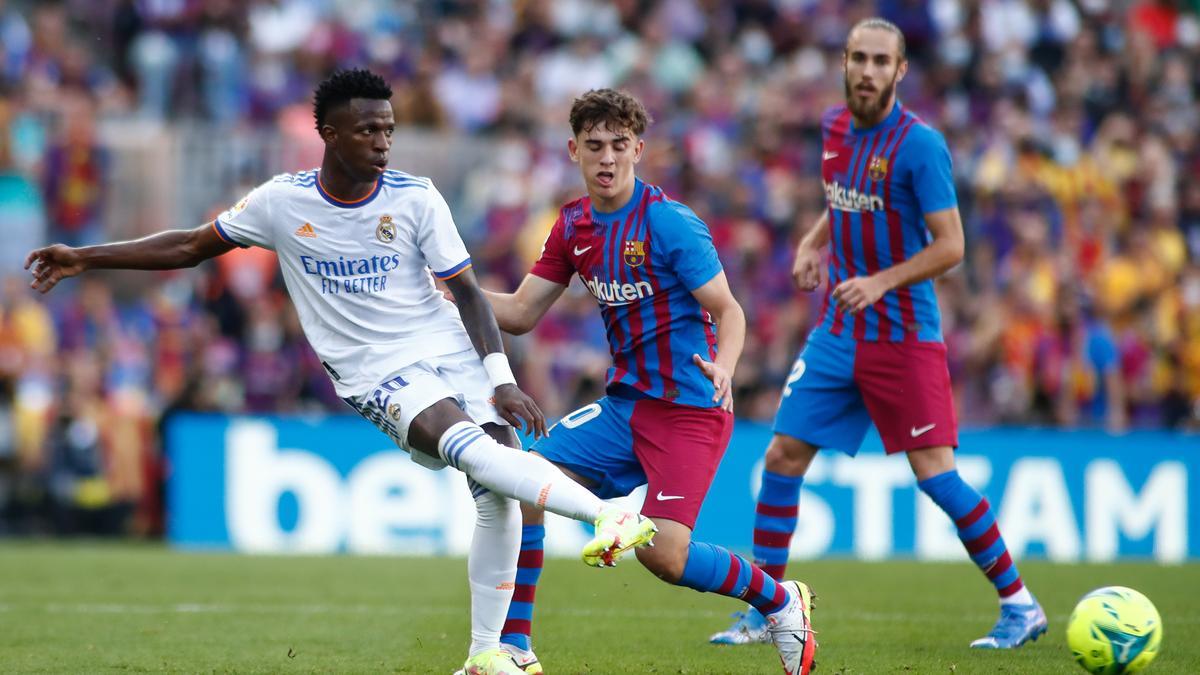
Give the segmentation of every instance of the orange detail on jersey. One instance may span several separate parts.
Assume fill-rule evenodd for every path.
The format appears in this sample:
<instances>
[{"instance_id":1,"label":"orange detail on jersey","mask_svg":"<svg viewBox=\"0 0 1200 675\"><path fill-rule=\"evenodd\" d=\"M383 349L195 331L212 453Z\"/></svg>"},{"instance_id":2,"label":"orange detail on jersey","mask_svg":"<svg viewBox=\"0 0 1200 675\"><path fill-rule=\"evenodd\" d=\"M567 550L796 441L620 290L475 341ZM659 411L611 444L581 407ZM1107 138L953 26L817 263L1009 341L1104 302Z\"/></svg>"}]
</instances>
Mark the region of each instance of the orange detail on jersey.
<instances>
[{"instance_id":1,"label":"orange detail on jersey","mask_svg":"<svg viewBox=\"0 0 1200 675\"><path fill-rule=\"evenodd\" d=\"M214 231L221 240L231 245L237 246L236 242L233 241L226 236L218 225L216 220L211 222L211 226Z\"/></svg>"},{"instance_id":2,"label":"orange detail on jersey","mask_svg":"<svg viewBox=\"0 0 1200 675\"><path fill-rule=\"evenodd\" d=\"M366 195L358 199L352 200L343 200L331 194L325 187L319 175L317 181L320 183L321 191L332 200L341 204L350 205L362 202L374 195L378 188L378 184Z\"/></svg>"},{"instance_id":3,"label":"orange detail on jersey","mask_svg":"<svg viewBox=\"0 0 1200 675\"><path fill-rule=\"evenodd\" d=\"M439 281L444 281L455 278L471 268L473 266L469 263L467 266L451 275L444 277L437 277Z\"/></svg>"},{"instance_id":4,"label":"orange detail on jersey","mask_svg":"<svg viewBox=\"0 0 1200 675\"><path fill-rule=\"evenodd\" d=\"M317 238L315 231L311 224L306 222L294 232L296 236L308 238Z\"/></svg>"}]
</instances>

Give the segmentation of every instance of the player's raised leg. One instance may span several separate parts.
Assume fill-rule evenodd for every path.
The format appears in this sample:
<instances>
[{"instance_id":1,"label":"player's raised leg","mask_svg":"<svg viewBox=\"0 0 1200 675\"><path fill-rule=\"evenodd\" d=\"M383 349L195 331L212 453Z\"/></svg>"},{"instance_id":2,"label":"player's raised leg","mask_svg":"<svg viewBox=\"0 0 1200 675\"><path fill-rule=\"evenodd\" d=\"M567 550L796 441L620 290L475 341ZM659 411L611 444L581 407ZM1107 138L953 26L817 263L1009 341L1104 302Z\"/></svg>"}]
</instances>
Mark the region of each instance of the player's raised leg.
<instances>
[{"instance_id":1,"label":"player's raised leg","mask_svg":"<svg viewBox=\"0 0 1200 675\"><path fill-rule=\"evenodd\" d=\"M947 446L910 451L908 457L918 479L918 485L955 523L959 537L971 558L997 590L1001 606L1000 618L987 635L972 642L971 647L990 649L1016 648L1030 640L1035 640L1047 630L1047 619L1043 610L1026 587L1000 533L994 514L987 499L962 479L954 465L953 450Z\"/></svg>"},{"instance_id":2,"label":"player's raised leg","mask_svg":"<svg viewBox=\"0 0 1200 675\"><path fill-rule=\"evenodd\" d=\"M542 457L505 446L491 438L450 399L442 399L439 403L423 411L414 419L409 431L409 441L415 449L426 453L465 473L482 486L497 493L569 518L596 524L596 536L584 551L595 549L609 552L610 560L624 552L622 539L642 545L649 543L653 536L653 525L638 514L609 506Z\"/></svg>"}]
</instances>

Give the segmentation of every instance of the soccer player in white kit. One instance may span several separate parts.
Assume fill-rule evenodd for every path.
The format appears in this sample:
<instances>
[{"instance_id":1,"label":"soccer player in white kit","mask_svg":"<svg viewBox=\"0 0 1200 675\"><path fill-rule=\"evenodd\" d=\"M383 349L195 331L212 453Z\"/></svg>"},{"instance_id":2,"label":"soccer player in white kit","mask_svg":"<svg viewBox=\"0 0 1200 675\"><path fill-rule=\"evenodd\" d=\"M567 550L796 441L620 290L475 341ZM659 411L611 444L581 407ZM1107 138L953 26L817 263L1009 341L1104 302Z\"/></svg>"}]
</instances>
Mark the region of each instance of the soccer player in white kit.
<instances>
[{"instance_id":1,"label":"soccer player in white kit","mask_svg":"<svg viewBox=\"0 0 1200 675\"><path fill-rule=\"evenodd\" d=\"M133 241L78 248L57 244L31 252L26 261L35 289L45 293L63 279L93 269L171 269L189 267L238 247L257 246L276 251L286 285L307 338L327 370L339 395L424 466L438 470L449 465L467 474L478 516L467 567L472 597L472 644L463 671L469 675L521 673L498 641L514 586L521 528L520 512L510 497L596 526L596 537L584 548L584 561L599 567L606 557L652 542L654 524L637 514L608 506L541 457L521 451L513 426L528 425L538 436L545 433L545 419L535 403L516 387L492 310L477 284L468 255L443 198L428 179L387 169L394 123L390 89L383 79L365 70L338 71L317 88L314 98L315 123L325 146L321 169L277 176L257 188L213 222L191 230L171 230ZM444 281L456 301L451 304L435 287L434 278Z\"/></svg>"}]
</instances>

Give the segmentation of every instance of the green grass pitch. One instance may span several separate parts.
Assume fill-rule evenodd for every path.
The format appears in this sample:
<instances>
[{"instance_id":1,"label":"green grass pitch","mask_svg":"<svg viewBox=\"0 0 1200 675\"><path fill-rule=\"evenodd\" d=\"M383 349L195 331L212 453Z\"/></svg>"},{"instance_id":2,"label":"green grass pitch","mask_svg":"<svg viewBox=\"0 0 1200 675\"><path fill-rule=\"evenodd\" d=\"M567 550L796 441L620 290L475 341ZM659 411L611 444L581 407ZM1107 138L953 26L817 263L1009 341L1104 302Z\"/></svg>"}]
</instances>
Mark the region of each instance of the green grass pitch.
<instances>
[{"instance_id":1,"label":"green grass pitch","mask_svg":"<svg viewBox=\"0 0 1200 675\"><path fill-rule=\"evenodd\" d=\"M278 557L180 553L152 545L0 544L0 672L100 673L129 672L239 673L452 673L465 658L469 623L463 559L367 557ZM971 651L966 644L988 630L997 613L990 588L970 564L826 562L793 562L791 572L811 583L819 595L814 620L821 644L818 674L931 673L1082 673L1071 660L1064 640L1066 618L1077 597L1097 586L1117 584L1140 589L1156 603L1164 620L1164 647L1150 673L1200 673L1200 566L1020 564L1025 578L1043 602L1051 621L1049 634L1036 643L1008 653ZM553 560L543 574L535 623L535 647L549 673L781 673L771 646L717 647L706 644L708 634L725 626L738 602L665 585L628 559L615 570L594 570L574 561Z\"/></svg>"}]
</instances>

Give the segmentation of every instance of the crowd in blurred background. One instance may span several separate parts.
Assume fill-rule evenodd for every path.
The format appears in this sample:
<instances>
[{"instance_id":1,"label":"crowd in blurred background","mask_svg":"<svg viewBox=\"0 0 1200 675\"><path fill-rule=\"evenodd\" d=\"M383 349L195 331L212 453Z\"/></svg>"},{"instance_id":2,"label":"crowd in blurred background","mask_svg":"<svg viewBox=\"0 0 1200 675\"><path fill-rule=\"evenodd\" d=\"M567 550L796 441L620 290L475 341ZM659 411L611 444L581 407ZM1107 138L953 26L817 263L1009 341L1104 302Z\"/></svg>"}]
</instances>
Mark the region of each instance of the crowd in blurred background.
<instances>
[{"instance_id":1,"label":"crowd in blurred background","mask_svg":"<svg viewBox=\"0 0 1200 675\"><path fill-rule=\"evenodd\" d=\"M240 172L204 215L210 217L274 171L312 168L321 157L309 111L311 87L337 66L369 66L392 81L399 125L473 147L480 157L442 185L486 286L513 288L528 270L562 202L580 194L582 185L564 150L571 97L593 87L619 86L641 97L655 118L640 173L706 219L750 328L736 380L738 414L769 421L783 380L817 313L821 296L796 293L789 274L797 235L826 208L819 176L821 111L842 100L841 49L850 24L880 14L905 30L911 64L899 91L903 102L944 133L952 150L968 259L938 283L960 418L967 425L1011 424L1192 429L1200 422L1200 0L477 0L408 2L379 0L0 0L0 273L0 463L8 469L0 486L0 531L158 531L163 424L174 412L345 412L303 337L268 251L237 251L192 271L94 276L66 282L48 297L32 297L21 269L25 252L44 242L88 243L194 223L152 218L131 224L129 205L161 199L155 153L130 158L113 129L161 138L198 123L214 137L276 133L300 150ZM593 299L576 284L534 333L511 341L522 384L554 417L599 394L610 357ZM392 166L408 171L426 160L400 142Z\"/></svg>"}]
</instances>

